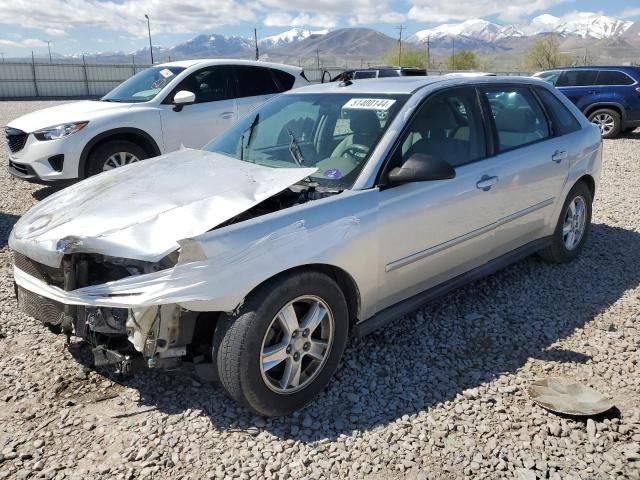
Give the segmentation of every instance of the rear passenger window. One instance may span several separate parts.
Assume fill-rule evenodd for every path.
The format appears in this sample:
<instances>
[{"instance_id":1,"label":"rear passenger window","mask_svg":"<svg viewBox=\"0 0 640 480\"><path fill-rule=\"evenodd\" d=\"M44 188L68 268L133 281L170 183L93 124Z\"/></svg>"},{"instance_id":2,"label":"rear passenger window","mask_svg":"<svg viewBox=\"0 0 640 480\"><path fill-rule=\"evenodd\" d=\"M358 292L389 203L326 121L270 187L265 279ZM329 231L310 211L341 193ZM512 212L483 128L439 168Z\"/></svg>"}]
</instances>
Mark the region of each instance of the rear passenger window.
<instances>
[{"instance_id":1,"label":"rear passenger window","mask_svg":"<svg viewBox=\"0 0 640 480\"><path fill-rule=\"evenodd\" d=\"M473 89L458 89L453 91L440 94L429 100L420 110L409 126L401 145L403 161L416 153L426 154L437 157L450 163L454 168L486 157L485 135L482 117L478 104L477 97Z\"/></svg>"},{"instance_id":2,"label":"rear passenger window","mask_svg":"<svg viewBox=\"0 0 640 480\"><path fill-rule=\"evenodd\" d=\"M497 132L499 150L504 151L533 143L549 137L551 132L543 110L530 90L526 88L515 87L484 89L484 94L492 111Z\"/></svg>"},{"instance_id":3,"label":"rear passenger window","mask_svg":"<svg viewBox=\"0 0 640 480\"><path fill-rule=\"evenodd\" d=\"M557 87L590 86L595 85L598 72L589 70L567 70L561 75L556 84Z\"/></svg>"},{"instance_id":4,"label":"rear passenger window","mask_svg":"<svg viewBox=\"0 0 640 480\"><path fill-rule=\"evenodd\" d=\"M546 89L542 88L538 88L536 91L544 104L552 119L553 125L553 129L555 136L559 136L568 134L581 129L581 126L579 122L564 104L552 93Z\"/></svg>"},{"instance_id":5,"label":"rear passenger window","mask_svg":"<svg viewBox=\"0 0 640 480\"><path fill-rule=\"evenodd\" d=\"M247 97L280 93L280 89L276 83L274 76L271 73L270 69L262 67L246 66L235 66L238 83L238 97Z\"/></svg>"},{"instance_id":6,"label":"rear passenger window","mask_svg":"<svg viewBox=\"0 0 640 480\"><path fill-rule=\"evenodd\" d=\"M596 84L606 86L614 86L618 85L620 86L633 84L634 80L624 73L617 71L599 71L597 79Z\"/></svg>"}]
</instances>

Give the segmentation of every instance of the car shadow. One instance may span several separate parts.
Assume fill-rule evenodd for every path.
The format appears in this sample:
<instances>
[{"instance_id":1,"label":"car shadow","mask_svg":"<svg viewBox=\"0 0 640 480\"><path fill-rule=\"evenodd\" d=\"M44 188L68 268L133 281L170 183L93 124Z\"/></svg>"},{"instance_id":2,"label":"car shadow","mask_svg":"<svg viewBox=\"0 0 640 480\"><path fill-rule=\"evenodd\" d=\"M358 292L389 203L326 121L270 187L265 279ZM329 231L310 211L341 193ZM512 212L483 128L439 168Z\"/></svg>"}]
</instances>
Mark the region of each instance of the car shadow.
<instances>
[{"instance_id":1,"label":"car shadow","mask_svg":"<svg viewBox=\"0 0 640 480\"><path fill-rule=\"evenodd\" d=\"M13 227L20 217L20 216L8 213L0 212L0 249L4 248L7 244L10 233Z\"/></svg>"},{"instance_id":2,"label":"car shadow","mask_svg":"<svg viewBox=\"0 0 640 480\"><path fill-rule=\"evenodd\" d=\"M34 199L40 201L57 192L69 185L56 185L54 186L45 186L37 190L34 190L31 194Z\"/></svg>"},{"instance_id":3,"label":"car shadow","mask_svg":"<svg viewBox=\"0 0 640 480\"><path fill-rule=\"evenodd\" d=\"M636 128L636 129L631 131L625 132L620 135L620 138L635 139L640 140L640 128Z\"/></svg>"},{"instance_id":4,"label":"car shadow","mask_svg":"<svg viewBox=\"0 0 640 480\"><path fill-rule=\"evenodd\" d=\"M506 373L513 373L532 358L542 362L583 363L590 359L588 355L555 347L554 343L569 336L618 300L624 292L640 284L640 254L633 256L630 252L640 252L640 233L603 224L594 224L584 250L573 263L553 266L534 256L450 294L362 339L352 339L335 376L329 387L305 408L286 417L262 420L227 398L216 384L204 384L183 372L146 371L124 382L139 391L141 404L155 406L162 412L172 413L199 410L219 429L239 429L256 435L263 429L279 437L309 442L370 429L397 421L453 399L462 392L489 382ZM499 401L500 394L494 394L492 402ZM570 292L572 301L566 301Z\"/></svg>"}]
</instances>

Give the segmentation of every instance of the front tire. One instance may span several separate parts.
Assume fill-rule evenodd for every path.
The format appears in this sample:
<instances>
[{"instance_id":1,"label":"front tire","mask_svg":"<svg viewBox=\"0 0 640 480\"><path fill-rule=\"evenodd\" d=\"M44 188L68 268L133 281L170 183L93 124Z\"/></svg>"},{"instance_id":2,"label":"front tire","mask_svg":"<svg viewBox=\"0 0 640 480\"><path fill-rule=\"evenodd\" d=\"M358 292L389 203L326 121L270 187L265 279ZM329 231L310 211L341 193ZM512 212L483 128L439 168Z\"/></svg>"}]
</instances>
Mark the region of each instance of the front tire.
<instances>
[{"instance_id":1,"label":"front tire","mask_svg":"<svg viewBox=\"0 0 640 480\"><path fill-rule=\"evenodd\" d=\"M262 416L279 416L288 414L310 402L327 385L334 373L345 349L349 326L348 308L344 295L335 281L328 276L316 271L307 271L293 274L270 281L248 296L238 312L220 317L214 336L213 349L221 385L230 397Z\"/></svg>"},{"instance_id":2,"label":"front tire","mask_svg":"<svg viewBox=\"0 0 640 480\"><path fill-rule=\"evenodd\" d=\"M599 109L591 112L588 118L591 123L597 125L600 129L602 138L606 139L610 139L618 136L622 128L622 123L620 114L616 111L611 109Z\"/></svg>"},{"instance_id":3,"label":"front tire","mask_svg":"<svg viewBox=\"0 0 640 480\"><path fill-rule=\"evenodd\" d=\"M586 241L590 227L592 211L592 195L590 190L584 182L580 181L572 188L564 202L552 239L551 245L539 253L544 259L553 263L566 263L571 261L579 255Z\"/></svg>"},{"instance_id":4,"label":"front tire","mask_svg":"<svg viewBox=\"0 0 640 480\"><path fill-rule=\"evenodd\" d=\"M87 160L86 178L112 169L117 168L146 159L148 156L144 149L138 145L132 142L124 140L113 140L102 144L95 148L90 154Z\"/></svg>"}]
</instances>

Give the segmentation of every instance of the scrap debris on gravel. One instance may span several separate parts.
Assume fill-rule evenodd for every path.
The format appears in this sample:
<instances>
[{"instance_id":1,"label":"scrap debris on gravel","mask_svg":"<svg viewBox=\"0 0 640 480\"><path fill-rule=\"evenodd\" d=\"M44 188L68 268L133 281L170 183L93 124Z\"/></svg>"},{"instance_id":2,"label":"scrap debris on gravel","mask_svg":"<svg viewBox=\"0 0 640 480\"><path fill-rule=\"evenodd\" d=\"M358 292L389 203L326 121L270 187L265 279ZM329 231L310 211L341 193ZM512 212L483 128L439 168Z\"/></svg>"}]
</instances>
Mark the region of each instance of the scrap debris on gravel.
<instances>
[{"instance_id":1,"label":"scrap debris on gravel","mask_svg":"<svg viewBox=\"0 0 640 480\"><path fill-rule=\"evenodd\" d=\"M266 419L253 416L225 397L216 385L202 382L189 370L171 372L149 371L123 381L90 368L90 351L78 342L64 349L64 339L18 311L14 296L7 236L20 215L55 189L14 180L6 171L7 156L2 152L0 178L0 478L141 478L248 478L498 479L640 479L640 153L639 131L605 143L602 180L595 202L592 231L581 256L570 265L548 265L535 256L430 304L365 339L351 341L339 371L327 390L303 410L286 418ZM609 397L617 408L590 419L558 416L534 404L526 394L529 383L543 377L562 377L586 384ZM1 102L0 125L20 115L55 104L51 102Z\"/></svg>"}]
</instances>

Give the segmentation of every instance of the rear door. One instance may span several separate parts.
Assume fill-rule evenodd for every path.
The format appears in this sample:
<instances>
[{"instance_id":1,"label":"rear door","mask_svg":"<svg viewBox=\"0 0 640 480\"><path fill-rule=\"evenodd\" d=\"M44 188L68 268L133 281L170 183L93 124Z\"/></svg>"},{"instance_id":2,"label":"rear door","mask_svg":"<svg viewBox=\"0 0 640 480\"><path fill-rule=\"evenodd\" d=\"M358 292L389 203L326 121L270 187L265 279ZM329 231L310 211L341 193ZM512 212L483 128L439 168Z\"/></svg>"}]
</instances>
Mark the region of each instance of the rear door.
<instances>
[{"instance_id":1,"label":"rear door","mask_svg":"<svg viewBox=\"0 0 640 480\"><path fill-rule=\"evenodd\" d=\"M638 86L637 82L624 72L615 70L600 70L597 79L598 100L602 102L610 102L618 104L624 108L625 116L625 120L632 121L636 121L640 120L640 91L636 90Z\"/></svg>"},{"instance_id":2,"label":"rear door","mask_svg":"<svg viewBox=\"0 0 640 480\"><path fill-rule=\"evenodd\" d=\"M167 97L160 107L164 144L166 152L174 151L183 146L191 148L200 148L233 124L237 118L237 110L235 96L235 82L232 66L211 66L199 70L186 77ZM187 105L177 111L172 103L174 95L181 90L189 91L195 94L195 104Z\"/></svg>"},{"instance_id":3,"label":"rear door","mask_svg":"<svg viewBox=\"0 0 640 480\"><path fill-rule=\"evenodd\" d=\"M566 70L561 74L556 83L556 87L564 94L582 111L595 102L594 98L599 94L595 86L598 73L597 70L575 69L573 70Z\"/></svg>"},{"instance_id":4,"label":"rear door","mask_svg":"<svg viewBox=\"0 0 640 480\"><path fill-rule=\"evenodd\" d=\"M526 86L505 86L482 88L482 95L490 107L497 151L495 174L498 178L494 194L497 201L499 216L491 257L497 257L543 236L547 230L555 204L563 199L559 198L567 177L571 163L579 154L580 142L572 141L569 137L556 134L562 132L577 132L581 126L569 111L564 108L569 117L562 120L569 125L563 129L559 119L554 122L552 116L548 115L539 98L545 98L547 102L562 105L547 89L539 88L538 93Z\"/></svg>"},{"instance_id":5,"label":"rear door","mask_svg":"<svg viewBox=\"0 0 640 480\"><path fill-rule=\"evenodd\" d=\"M238 117L241 118L271 97L291 88L296 79L291 74L266 67L245 65L235 66L235 73L237 81L237 86L238 96L237 100L238 112Z\"/></svg>"}]
</instances>

